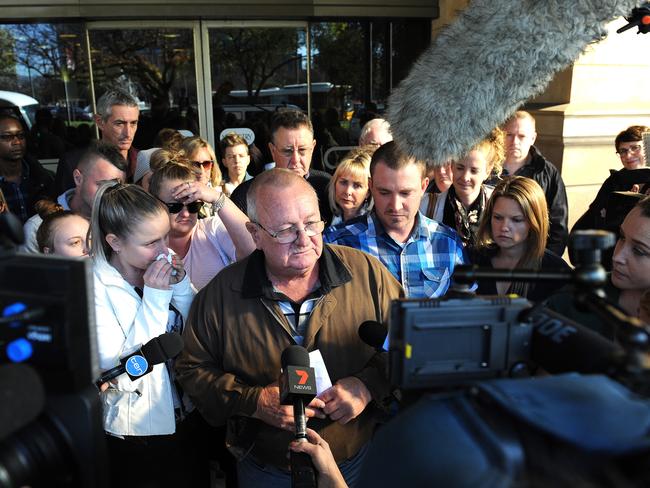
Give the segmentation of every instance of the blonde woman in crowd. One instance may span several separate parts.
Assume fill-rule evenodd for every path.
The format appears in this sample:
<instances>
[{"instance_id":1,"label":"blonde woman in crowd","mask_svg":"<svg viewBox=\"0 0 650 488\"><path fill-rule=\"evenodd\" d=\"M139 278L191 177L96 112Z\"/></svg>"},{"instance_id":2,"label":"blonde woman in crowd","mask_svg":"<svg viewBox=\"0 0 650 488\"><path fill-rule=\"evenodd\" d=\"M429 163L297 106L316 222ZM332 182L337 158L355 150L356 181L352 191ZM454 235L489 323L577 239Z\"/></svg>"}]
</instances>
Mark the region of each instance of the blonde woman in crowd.
<instances>
[{"instance_id":1,"label":"blonde woman in crowd","mask_svg":"<svg viewBox=\"0 0 650 488\"><path fill-rule=\"evenodd\" d=\"M371 158L376 148L370 145L351 150L338 165L328 187L328 198L334 217L331 225L342 223L369 212L373 207L372 197L369 190L370 173L369 169Z\"/></svg>"},{"instance_id":2,"label":"blonde woman in crowd","mask_svg":"<svg viewBox=\"0 0 650 488\"><path fill-rule=\"evenodd\" d=\"M452 186L446 191L438 194L434 193L426 193L422 199L420 210L427 216L456 230L465 246L473 246L476 241L476 233L484 210L493 188L483 183L493 173L500 173L505 153L503 131L497 128L486 138L473 147L463 158L452 162Z\"/></svg>"}]
</instances>

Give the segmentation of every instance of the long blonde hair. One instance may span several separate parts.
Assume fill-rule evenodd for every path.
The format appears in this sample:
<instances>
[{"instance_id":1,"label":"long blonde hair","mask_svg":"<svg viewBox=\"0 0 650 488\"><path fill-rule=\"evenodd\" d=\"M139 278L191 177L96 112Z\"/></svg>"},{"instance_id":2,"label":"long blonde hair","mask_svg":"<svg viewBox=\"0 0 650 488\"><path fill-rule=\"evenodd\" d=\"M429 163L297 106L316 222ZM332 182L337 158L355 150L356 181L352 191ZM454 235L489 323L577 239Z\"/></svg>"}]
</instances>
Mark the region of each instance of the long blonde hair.
<instances>
[{"instance_id":1,"label":"long blonde hair","mask_svg":"<svg viewBox=\"0 0 650 488\"><path fill-rule=\"evenodd\" d=\"M370 176L370 164L372 156L376 148L372 146L364 146L350 151L338 165L328 185L328 201L334 215L342 215L342 210L336 202L336 184L339 178L345 174L351 174L353 178L366 181L367 187ZM366 208L370 211L373 205L372 197L368 188Z\"/></svg>"},{"instance_id":2,"label":"long blonde hair","mask_svg":"<svg viewBox=\"0 0 650 488\"><path fill-rule=\"evenodd\" d=\"M208 141L198 136L195 136L184 139L181 145L181 149L185 154L188 160L192 160L192 155L202 148L206 149L210 156L213 162L211 172L209 179L212 187L216 188L222 184L222 175L217 158L216 153Z\"/></svg>"}]
</instances>

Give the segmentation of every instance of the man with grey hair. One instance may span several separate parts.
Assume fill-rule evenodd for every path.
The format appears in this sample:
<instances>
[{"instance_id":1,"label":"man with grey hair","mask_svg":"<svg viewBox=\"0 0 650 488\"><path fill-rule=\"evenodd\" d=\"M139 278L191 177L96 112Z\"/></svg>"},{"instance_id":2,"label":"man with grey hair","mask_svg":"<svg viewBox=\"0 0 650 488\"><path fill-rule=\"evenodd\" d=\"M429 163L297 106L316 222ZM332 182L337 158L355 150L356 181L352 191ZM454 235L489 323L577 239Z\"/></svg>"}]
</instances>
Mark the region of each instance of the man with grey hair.
<instances>
[{"instance_id":1,"label":"man with grey hair","mask_svg":"<svg viewBox=\"0 0 650 488\"><path fill-rule=\"evenodd\" d=\"M138 150L131 146L138 126L139 113L138 102L131 94L119 88L112 88L105 92L97 101L97 112L94 116L95 122L101 133L101 140L116 146L128 163L127 172L127 181L131 182L136 167ZM65 154L59 161L55 181L55 189L60 194L75 186L73 172L85 150L76 150Z\"/></svg>"},{"instance_id":2,"label":"man with grey hair","mask_svg":"<svg viewBox=\"0 0 650 488\"><path fill-rule=\"evenodd\" d=\"M333 386L321 385L317 396L304 409L310 426L326 439L346 481L353 487L369 441L381 416L381 410L390 400L390 386L386 376L385 356L362 342L358 334L358 326L368 320L387 323L392 300L403 296L402 288L381 263L371 256L348 247L324 245L321 234L324 228L315 192L305 179L286 169L273 169L256 176L248 194L251 221L246 224L258 248L250 256L222 270L195 298L183 333L185 346L176 363L177 377L205 419L215 426L228 425L227 444L237 459L239 488L292 486L286 450L295 433L293 409L281 404L278 380L283 350L296 343L309 351L319 351Z\"/></svg>"},{"instance_id":3,"label":"man with grey hair","mask_svg":"<svg viewBox=\"0 0 650 488\"><path fill-rule=\"evenodd\" d=\"M316 145L313 126L307 115L298 110L279 110L273 117L270 129L271 134L270 151L274 159L275 167L289 170L302 177L313 187L317 194L322 218L328 225L332 218L332 212L329 206L327 189L330 179L330 174L311 168L312 156ZM253 180L242 182L234 191L231 196L232 201L245 213L247 213L247 201L246 196Z\"/></svg>"},{"instance_id":4,"label":"man with grey hair","mask_svg":"<svg viewBox=\"0 0 650 488\"><path fill-rule=\"evenodd\" d=\"M367 122L362 129L359 138L359 146L371 145L378 147L394 139L390 131L390 123L384 119L380 118L375 118Z\"/></svg>"},{"instance_id":5,"label":"man with grey hair","mask_svg":"<svg viewBox=\"0 0 650 488\"><path fill-rule=\"evenodd\" d=\"M114 180L125 181L126 162L118 148L108 142L98 141L83 153L77 166L73 171L74 187L62 193L57 199L57 203L65 210L71 210L90 221L93 201L98 188L103 181ZM36 213L24 225L25 242L21 247L22 252L39 253L36 234L42 222L42 218Z\"/></svg>"}]
</instances>

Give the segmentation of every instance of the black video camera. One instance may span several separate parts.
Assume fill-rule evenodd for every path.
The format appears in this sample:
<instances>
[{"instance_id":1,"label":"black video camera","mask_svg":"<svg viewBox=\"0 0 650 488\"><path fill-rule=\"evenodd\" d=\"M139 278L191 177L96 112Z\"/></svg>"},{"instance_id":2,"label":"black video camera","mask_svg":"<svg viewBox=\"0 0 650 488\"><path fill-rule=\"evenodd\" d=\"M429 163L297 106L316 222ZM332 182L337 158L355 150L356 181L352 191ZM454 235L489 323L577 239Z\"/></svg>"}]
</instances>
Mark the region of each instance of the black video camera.
<instances>
[{"instance_id":1,"label":"black video camera","mask_svg":"<svg viewBox=\"0 0 650 488\"><path fill-rule=\"evenodd\" d=\"M4 311L0 323L0 370L9 371L19 363L30 366L40 379L46 395L44 408L37 407L41 412L25 425L2 425L2 432L8 433L0 442L0 469L3 473L2 486L101 487L107 484L106 453L99 395L92 381L99 375L96 353L91 263L87 260L23 255L7 252L0 256L0 310ZM9 410L20 406L5 405L1 421L6 424L21 416ZM0 389L9 390L10 385L0 385Z\"/></svg>"},{"instance_id":2,"label":"black video camera","mask_svg":"<svg viewBox=\"0 0 650 488\"><path fill-rule=\"evenodd\" d=\"M390 342L390 382L404 389L427 389L436 387L455 386L491 378L528 376L530 372L529 360L533 325L529 322L519 322L522 312L531 306L525 298L493 297L477 297L458 299L403 299L393 301L391 312Z\"/></svg>"}]
</instances>

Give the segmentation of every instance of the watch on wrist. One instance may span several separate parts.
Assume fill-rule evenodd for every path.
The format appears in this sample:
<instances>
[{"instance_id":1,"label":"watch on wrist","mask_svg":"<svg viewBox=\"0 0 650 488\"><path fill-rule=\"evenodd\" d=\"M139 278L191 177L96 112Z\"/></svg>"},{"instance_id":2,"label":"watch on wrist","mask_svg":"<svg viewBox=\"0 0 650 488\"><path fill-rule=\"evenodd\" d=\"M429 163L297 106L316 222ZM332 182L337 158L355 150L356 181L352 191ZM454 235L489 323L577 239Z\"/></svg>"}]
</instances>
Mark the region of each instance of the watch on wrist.
<instances>
[{"instance_id":1,"label":"watch on wrist","mask_svg":"<svg viewBox=\"0 0 650 488\"><path fill-rule=\"evenodd\" d=\"M212 204L213 211L216 213L220 211L223 207L225 205L226 197L225 193L221 193L220 197L217 200L217 201Z\"/></svg>"}]
</instances>

